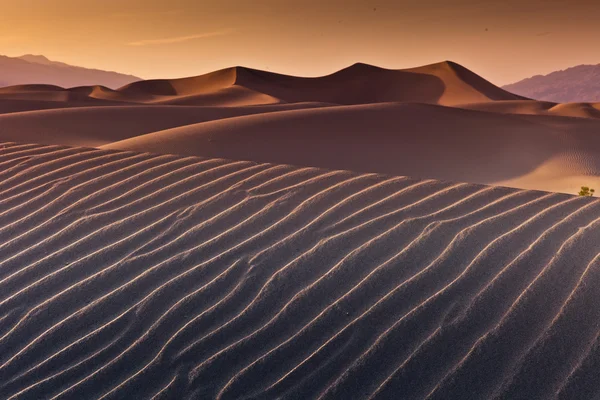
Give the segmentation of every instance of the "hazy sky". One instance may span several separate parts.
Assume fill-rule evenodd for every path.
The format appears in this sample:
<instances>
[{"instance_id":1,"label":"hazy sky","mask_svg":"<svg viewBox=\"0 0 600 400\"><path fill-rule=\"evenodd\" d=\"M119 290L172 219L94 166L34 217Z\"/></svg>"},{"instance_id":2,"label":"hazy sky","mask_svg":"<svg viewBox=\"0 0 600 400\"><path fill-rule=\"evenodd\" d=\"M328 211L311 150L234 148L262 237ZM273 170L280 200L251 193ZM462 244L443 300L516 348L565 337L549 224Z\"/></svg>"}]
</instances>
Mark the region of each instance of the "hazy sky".
<instances>
[{"instance_id":1,"label":"hazy sky","mask_svg":"<svg viewBox=\"0 0 600 400\"><path fill-rule=\"evenodd\" d=\"M0 0L0 55L18 56L27 53L42 54L52 59L78 65L135 74L143 78L166 78L196 75L229 66L240 65L297 75L312 76L330 73L358 61L394 68L412 67L444 60L456 61L498 84L505 84L539 73L545 73L575 65L600 63L598 40L600 36L600 0L252 0Z\"/></svg>"}]
</instances>

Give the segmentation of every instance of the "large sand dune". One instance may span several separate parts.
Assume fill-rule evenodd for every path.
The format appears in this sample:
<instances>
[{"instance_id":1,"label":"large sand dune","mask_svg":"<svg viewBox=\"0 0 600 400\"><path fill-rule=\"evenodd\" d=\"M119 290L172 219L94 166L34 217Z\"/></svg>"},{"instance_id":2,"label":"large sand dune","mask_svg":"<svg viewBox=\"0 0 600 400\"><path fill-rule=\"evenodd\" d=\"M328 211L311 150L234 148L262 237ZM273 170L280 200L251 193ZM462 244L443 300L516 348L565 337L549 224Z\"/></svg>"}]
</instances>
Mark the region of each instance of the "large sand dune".
<instances>
[{"instance_id":1,"label":"large sand dune","mask_svg":"<svg viewBox=\"0 0 600 400\"><path fill-rule=\"evenodd\" d=\"M98 85L67 88L50 85L21 85L0 89L0 140L59 145L88 146L149 152L223 158L403 175L574 193L582 186L600 187L600 141L600 106L592 103L559 104L529 100L505 91L458 64L449 61L410 69L392 70L359 63L329 75L315 78L296 77L241 67L234 67L191 78L138 81L116 89Z\"/></svg>"},{"instance_id":2,"label":"large sand dune","mask_svg":"<svg viewBox=\"0 0 600 400\"><path fill-rule=\"evenodd\" d=\"M422 67L405 70L391 70L359 63L330 75L316 78L305 78L284 75L242 67L234 67L195 77L178 79L151 80L135 82L116 90L100 87L76 88L68 89L46 86L44 95L58 100L69 96L88 97L92 99L153 104L214 105L257 105L261 104L310 102L331 103L343 105L403 101L448 105L505 100L521 100L526 98L506 92L465 68L453 62L443 62ZM7 96L40 99L40 85L25 85L0 89L0 99Z\"/></svg>"},{"instance_id":3,"label":"large sand dune","mask_svg":"<svg viewBox=\"0 0 600 400\"><path fill-rule=\"evenodd\" d=\"M0 399L160 398L483 399L585 399L598 397L600 263L597 244L600 239L600 202L596 199L525 190L260 163L105 150L5 143L0 148L0 392Z\"/></svg>"}]
</instances>

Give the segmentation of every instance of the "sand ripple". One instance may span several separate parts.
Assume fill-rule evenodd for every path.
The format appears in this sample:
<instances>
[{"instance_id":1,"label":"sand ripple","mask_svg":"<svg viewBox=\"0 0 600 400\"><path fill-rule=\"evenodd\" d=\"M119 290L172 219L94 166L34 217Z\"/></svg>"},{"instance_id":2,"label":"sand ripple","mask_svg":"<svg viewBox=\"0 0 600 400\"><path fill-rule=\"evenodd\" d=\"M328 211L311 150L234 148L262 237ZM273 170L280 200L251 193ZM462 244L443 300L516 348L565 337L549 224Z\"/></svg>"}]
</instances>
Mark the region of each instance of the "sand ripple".
<instances>
[{"instance_id":1,"label":"sand ripple","mask_svg":"<svg viewBox=\"0 0 600 400\"><path fill-rule=\"evenodd\" d=\"M249 162L105 150L5 143L0 148L0 399L148 398L291 399L387 399L592 398L600 393L597 373L600 362L600 249L600 202L595 199L516 189Z\"/></svg>"}]
</instances>

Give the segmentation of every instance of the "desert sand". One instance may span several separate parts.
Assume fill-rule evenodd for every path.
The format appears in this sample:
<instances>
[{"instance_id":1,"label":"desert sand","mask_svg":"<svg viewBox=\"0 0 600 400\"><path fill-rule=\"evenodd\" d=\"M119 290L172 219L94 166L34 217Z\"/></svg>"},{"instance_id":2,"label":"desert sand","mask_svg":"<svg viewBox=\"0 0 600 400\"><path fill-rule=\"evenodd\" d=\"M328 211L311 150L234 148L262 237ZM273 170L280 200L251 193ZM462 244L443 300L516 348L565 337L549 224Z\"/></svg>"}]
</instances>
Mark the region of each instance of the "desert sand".
<instances>
[{"instance_id":1,"label":"desert sand","mask_svg":"<svg viewBox=\"0 0 600 400\"><path fill-rule=\"evenodd\" d=\"M597 374L600 361L600 256L600 200L574 195L582 185L600 188L600 107L592 103L561 104L531 100L506 92L458 64L447 62L406 70L388 70L360 63L322 78L301 78L236 67L192 78L135 82L115 90L99 85L67 88L38 84L0 88L0 399L541 399L591 399L600 396Z\"/></svg>"},{"instance_id":2,"label":"desert sand","mask_svg":"<svg viewBox=\"0 0 600 400\"><path fill-rule=\"evenodd\" d=\"M600 238L600 202L596 199L502 187L264 163L70 147L4 143L0 147L0 235L0 397L8 399L35 398L202 398L443 399L456 398L559 399L594 398L600 391L597 378L600 272L596 244Z\"/></svg>"},{"instance_id":3,"label":"desert sand","mask_svg":"<svg viewBox=\"0 0 600 400\"><path fill-rule=\"evenodd\" d=\"M33 143L93 147L288 164L449 180L569 193L574 194L583 186L600 186L600 168L598 162L600 122L600 106L590 103L560 104L530 100L507 92L460 65L449 61L406 70L390 70L359 63L327 76L312 78L295 77L241 67L234 67L191 78L138 81L117 89L98 86L66 88L50 85L24 85L0 88L0 140Z\"/></svg>"},{"instance_id":4,"label":"desert sand","mask_svg":"<svg viewBox=\"0 0 600 400\"><path fill-rule=\"evenodd\" d=\"M238 66L195 77L188 78L138 81L114 90L102 86L79 87L66 89L50 85L20 85L0 89L0 98L27 98L40 101L40 96L64 101L69 98L118 101L124 102L150 104L233 106L262 104L312 102L346 105L388 102L417 102L451 106L456 104L526 99L501 89L460 65L448 61L406 70L391 70L365 64L358 63L327 76L312 78L295 77Z\"/></svg>"}]
</instances>

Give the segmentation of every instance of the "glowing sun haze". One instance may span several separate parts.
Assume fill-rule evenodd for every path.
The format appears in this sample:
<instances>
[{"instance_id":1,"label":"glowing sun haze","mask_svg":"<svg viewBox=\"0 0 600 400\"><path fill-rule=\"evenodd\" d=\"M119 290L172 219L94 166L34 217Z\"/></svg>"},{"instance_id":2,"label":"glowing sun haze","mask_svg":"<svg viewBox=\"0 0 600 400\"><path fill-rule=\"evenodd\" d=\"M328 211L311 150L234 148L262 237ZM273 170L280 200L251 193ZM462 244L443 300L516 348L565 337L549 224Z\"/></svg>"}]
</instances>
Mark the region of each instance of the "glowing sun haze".
<instances>
[{"instance_id":1,"label":"glowing sun haze","mask_svg":"<svg viewBox=\"0 0 600 400\"><path fill-rule=\"evenodd\" d=\"M52 59L76 65L130 73L146 78L167 78L196 75L229 66L240 65L297 75L312 76L330 73L358 61L394 68L411 67L449 59L460 63L498 84L505 84L530 76L576 65L600 63L600 53L594 51L600 32L600 0L506 0L498 1L476 0L305 0L301 1L283 0L54 0L0 0L0 55L17 56L29 53L42 54Z\"/></svg>"}]
</instances>

